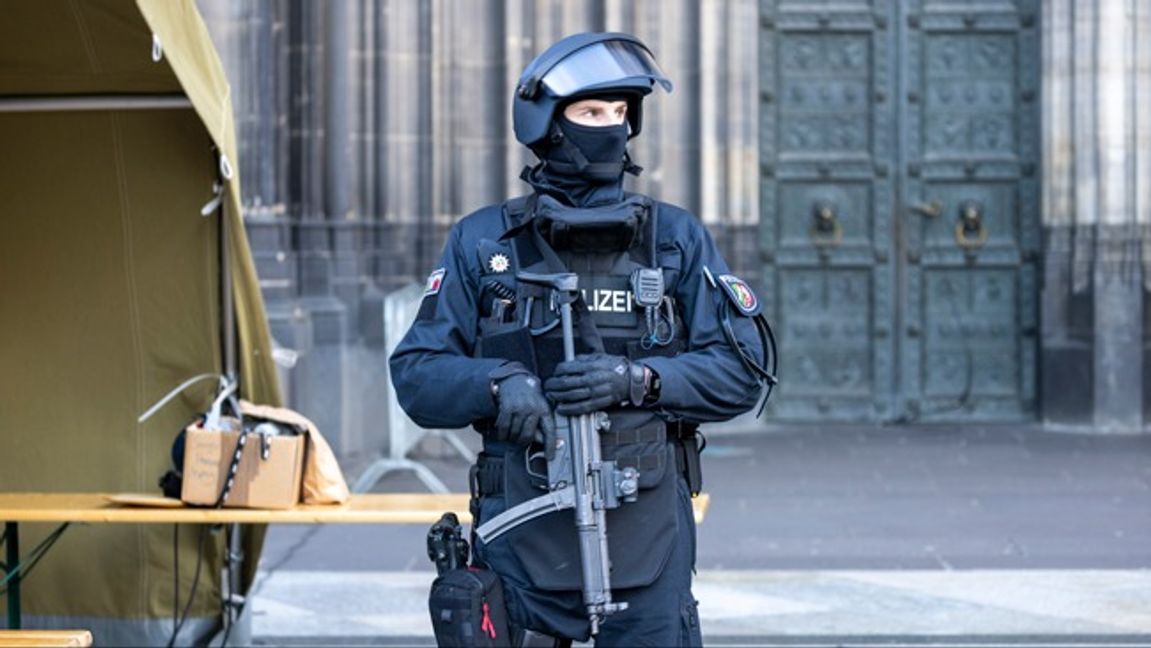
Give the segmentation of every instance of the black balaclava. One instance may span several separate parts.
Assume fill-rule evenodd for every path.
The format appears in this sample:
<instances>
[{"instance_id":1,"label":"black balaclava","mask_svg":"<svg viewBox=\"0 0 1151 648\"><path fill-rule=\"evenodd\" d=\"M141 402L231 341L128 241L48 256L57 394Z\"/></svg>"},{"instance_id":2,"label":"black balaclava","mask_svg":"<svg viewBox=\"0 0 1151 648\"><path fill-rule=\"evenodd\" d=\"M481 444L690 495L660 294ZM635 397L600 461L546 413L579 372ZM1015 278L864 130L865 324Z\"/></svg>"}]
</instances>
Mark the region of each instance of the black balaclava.
<instances>
[{"instance_id":1,"label":"black balaclava","mask_svg":"<svg viewBox=\"0 0 1151 648\"><path fill-rule=\"evenodd\" d=\"M574 207L585 207L615 203L623 199L623 175L626 170L637 175L640 169L631 163L626 151L629 133L629 123L612 126L591 127L573 123L563 116L561 106L553 123L548 137L533 149L541 162L521 176L538 191L548 194ZM627 99L627 97L610 96L596 98L615 99Z\"/></svg>"}]
</instances>

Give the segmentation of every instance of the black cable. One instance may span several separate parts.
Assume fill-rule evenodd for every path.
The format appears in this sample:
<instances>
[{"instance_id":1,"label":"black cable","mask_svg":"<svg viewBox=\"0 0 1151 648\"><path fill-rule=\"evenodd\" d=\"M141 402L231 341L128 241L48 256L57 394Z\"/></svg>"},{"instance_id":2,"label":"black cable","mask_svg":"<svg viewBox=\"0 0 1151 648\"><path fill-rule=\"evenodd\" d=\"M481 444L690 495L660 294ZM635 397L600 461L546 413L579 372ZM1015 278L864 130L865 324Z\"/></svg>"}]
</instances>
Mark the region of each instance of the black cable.
<instances>
[{"instance_id":1,"label":"black cable","mask_svg":"<svg viewBox=\"0 0 1151 648\"><path fill-rule=\"evenodd\" d=\"M770 379L766 380L766 389L762 403L756 416L761 417L775 386L778 382L778 349L774 333L767 319L761 313L754 321L762 340L766 340L764 347L764 361L763 365L766 369L770 365Z\"/></svg>"},{"instance_id":2,"label":"black cable","mask_svg":"<svg viewBox=\"0 0 1151 648\"><path fill-rule=\"evenodd\" d=\"M770 370L756 361L750 351L737 336L732 325L728 310L729 306L725 300L720 302L717 308L716 317L724 334L733 350L744 366L759 382L773 385L778 381L775 375L776 367L775 341L769 325L762 329L758 323L759 315L750 317L758 335L764 352L763 357L765 366L770 357L772 366Z\"/></svg>"},{"instance_id":3,"label":"black cable","mask_svg":"<svg viewBox=\"0 0 1151 648\"><path fill-rule=\"evenodd\" d=\"M975 366L974 367L975 357L970 345L970 340L963 333L962 318L955 300L949 300L952 313L952 319L956 323L962 343L963 351L966 362L965 381L964 388L952 403L929 409L921 409L912 413L906 413L895 419L894 424L904 424L919 421L925 416L934 416L951 413L961 410L967 406L972 395Z\"/></svg>"},{"instance_id":4,"label":"black cable","mask_svg":"<svg viewBox=\"0 0 1151 648\"><path fill-rule=\"evenodd\" d=\"M762 314L748 315L759 339L762 355L762 362L757 362L753 354L737 336L731 322L730 312L733 307L723 294L721 298L717 305L716 318L729 344L746 369L765 390L755 418L759 418L763 414L774 387L778 382L778 353L775 337L770 325Z\"/></svg>"},{"instance_id":5,"label":"black cable","mask_svg":"<svg viewBox=\"0 0 1151 648\"><path fill-rule=\"evenodd\" d=\"M175 628L178 622L178 612L180 608L179 583L179 524L173 524L173 563L174 567L173 574L173 603L172 614L173 628Z\"/></svg>"},{"instance_id":6,"label":"black cable","mask_svg":"<svg viewBox=\"0 0 1151 648\"><path fill-rule=\"evenodd\" d=\"M232 613L232 609L235 598L235 593L232 589L233 583L233 565L232 542L231 535L235 525L229 525L225 527L225 549L227 557L225 561L225 576L227 583L227 597L222 603L222 611L224 627L224 631L220 646L223 648L227 645L227 641L233 626Z\"/></svg>"},{"instance_id":7,"label":"black cable","mask_svg":"<svg viewBox=\"0 0 1151 648\"><path fill-rule=\"evenodd\" d=\"M188 600L178 622L175 627L166 648L172 648L187 619L194 601L200 577L204 554L204 545L207 534L207 526L201 524L198 545L197 556L197 560Z\"/></svg>"}]
</instances>

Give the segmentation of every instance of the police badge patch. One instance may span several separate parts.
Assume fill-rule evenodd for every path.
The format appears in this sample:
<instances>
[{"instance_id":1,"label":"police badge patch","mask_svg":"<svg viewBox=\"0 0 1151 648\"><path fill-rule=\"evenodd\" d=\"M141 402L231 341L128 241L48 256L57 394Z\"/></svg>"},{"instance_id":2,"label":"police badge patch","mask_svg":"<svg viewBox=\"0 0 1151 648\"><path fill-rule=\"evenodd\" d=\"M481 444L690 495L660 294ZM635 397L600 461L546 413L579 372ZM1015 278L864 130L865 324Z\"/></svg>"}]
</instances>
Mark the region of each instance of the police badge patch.
<instances>
[{"instance_id":1,"label":"police badge patch","mask_svg":"<svg viewBox=\"0 0 1151 648\"><path fill-rule=\"evenodd\" d=\"M493 253L488 259L488 269L493 273L503 273L507 271L510 265L510 261L507 255L500 253Z\"/></svg>"},{"instance_id":2,"label":"police badge patch","mask_svg":"<svg viewBox=\"0 0 1151 648\"><path fill-rule=\"evenodd\" d=\"M488 239L480 239L477 250L477 258L480 275L503 274L512 270L512 257L511 250L502 243Z\"/></svg>"},{"instance_id":3,"label":"police badge patch","mask_svg":"<svg viewBox=\"0 0 1151 648\"><path fill-rule=\"evenodd\" d=\"M442 282L446 272L445 268L440 268L433 271L428 277L425 285L425 289L423 295L425 297L438 294L442 285Z\"/></svg>"},{"instance_id":4,"label":"police badge patch","mask_svg":"<svg viewBox=\"0 0 1151 648\"><path fill-rule=\"evenodd\" d=\"M753 316L759 311L759 301L747 283L732 274L722 274L717 277L719 284L741 313L746 316Z\"/></svg>"}]
</instances>

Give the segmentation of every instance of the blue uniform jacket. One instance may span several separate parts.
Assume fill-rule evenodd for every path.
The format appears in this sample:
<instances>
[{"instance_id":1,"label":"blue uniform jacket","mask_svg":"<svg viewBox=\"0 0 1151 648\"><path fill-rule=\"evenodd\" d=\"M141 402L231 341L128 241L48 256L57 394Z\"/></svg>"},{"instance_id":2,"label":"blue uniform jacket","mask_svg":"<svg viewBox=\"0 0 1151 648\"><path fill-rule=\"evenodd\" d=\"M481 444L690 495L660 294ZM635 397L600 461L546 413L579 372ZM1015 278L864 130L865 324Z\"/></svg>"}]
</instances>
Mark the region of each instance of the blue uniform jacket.
<instances>
[{"instance_id":1,"label":"blue uniform jacket","mask_svg":"<svg viewBox=\"0 0 1151 648\"><path fill-rule=\"evenodd\" d=\"M416 423L425 428L459 428L497 415L497 406L491 395L489 374L507 361L472 357L478 333L481 266L477 251L480 239L497 240L506 230L502 205L489 205L465 217L451 228L439 263L429 282L419 315L390 358L391 377L401 406ZM706 228L689 212L673 205L659 203L657 238L658 255L670 294L675 298L688 333L687 351L675 357L653 357L642 360L661 376L661 391L654 408L668 420L702 422L726 420L754 407L761 392L760 386L730 347L717 319L717 306L724 296L704 278L704 265L716 276L729 271ZM740 341L754 354L760 353L758 338L750 319L733 313L732 324Z\"/></svg>"}]
</instances>

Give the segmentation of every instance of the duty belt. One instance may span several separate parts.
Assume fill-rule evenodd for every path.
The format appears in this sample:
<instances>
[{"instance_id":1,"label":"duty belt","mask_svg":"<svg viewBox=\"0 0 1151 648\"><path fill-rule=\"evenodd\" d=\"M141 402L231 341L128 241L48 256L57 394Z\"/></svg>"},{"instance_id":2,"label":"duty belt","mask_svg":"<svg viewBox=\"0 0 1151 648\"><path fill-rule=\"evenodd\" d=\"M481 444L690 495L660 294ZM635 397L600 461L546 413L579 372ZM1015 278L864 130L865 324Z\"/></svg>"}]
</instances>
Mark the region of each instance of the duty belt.
<instances>
[{"instance_id":1,"label":"duty belt","mask_svg":"<svg viewBox=\"0 0 1151 648\"><path fill-rule=\"evenodd\" d=\"M698 493L701 484L699 454L705 444L697 441L697 425L674 422L667 424L666 440L676 444L676 470L687 479L693 495ZM481 452L470 472L470 486L472 497L497 496L504 492L504 458L497 455ZM655 441L649 429L645 426L632 430L604 434L605 447L636 444ZM638 457L617 457L616 461L622 466L632 466L641 472L657 469L661 457L654 455L645 455Z\"/></svg>"}]
</instances>

